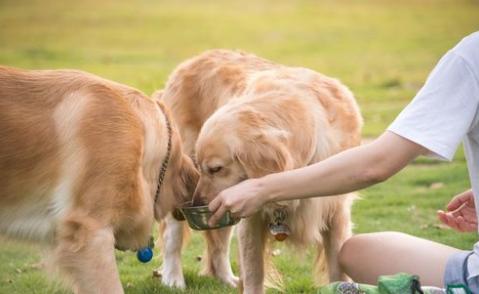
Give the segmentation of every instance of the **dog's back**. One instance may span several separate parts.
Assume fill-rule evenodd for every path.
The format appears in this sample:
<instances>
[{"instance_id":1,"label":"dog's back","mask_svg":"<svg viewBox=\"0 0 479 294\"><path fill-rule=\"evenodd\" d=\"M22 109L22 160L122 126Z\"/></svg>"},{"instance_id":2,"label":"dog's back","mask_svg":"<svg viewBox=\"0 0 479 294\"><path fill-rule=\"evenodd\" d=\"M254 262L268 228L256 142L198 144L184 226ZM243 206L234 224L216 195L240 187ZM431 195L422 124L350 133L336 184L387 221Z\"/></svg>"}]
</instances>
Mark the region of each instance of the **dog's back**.
<instances>
[{"instance_id":1,"label":"dog's back","mask_svg":"<svg viewBox=\"0 0 479 294\"><path fill-rule=\"evenodd\" d=\"M314 96L327 111L328 119L340 129L348 132L349 139L341 144L343 149L359 144L362 119L359 114L359 109L351 92L337 80L327 77L309 69L290 67L276 64L252 54L237 51L214 49L205 52L180 64L170 76L164 90L160 93L165 103L169 106L178 125L187 149L190 155L194 154L192 147L204 122L218 109L232 100L244 95L248 91L257 93L279 91L288 92L287 87L309 91L308 96ZM336 117L347 117L346 121L342 119L336 120Z\"/></svg>"},{"instance_id":2,"label":"dog's back","mask_svg":"<svg viewBox=\"0 0 479 294\"><path fill-rule=\"evenodd\" d=\"M180 64L170 76L161 95L165 103L171 110L180 130L182 138L185 144L186 152L193 156L193 145L203 124L214 111L239 95L244 92L250 73L260 70L278 67L274 64L251 54L238 51L215 49L205 52Z\"/></svg>"}]
</instances>

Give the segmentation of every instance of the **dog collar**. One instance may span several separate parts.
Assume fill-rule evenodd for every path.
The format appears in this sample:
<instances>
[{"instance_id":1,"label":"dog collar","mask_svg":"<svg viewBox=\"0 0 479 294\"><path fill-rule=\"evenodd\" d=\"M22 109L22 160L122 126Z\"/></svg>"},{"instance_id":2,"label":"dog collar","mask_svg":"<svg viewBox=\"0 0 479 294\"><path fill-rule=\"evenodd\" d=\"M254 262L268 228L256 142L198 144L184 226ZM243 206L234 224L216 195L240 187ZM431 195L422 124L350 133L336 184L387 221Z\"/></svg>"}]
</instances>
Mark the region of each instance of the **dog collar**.
<instances>
[{"instance_id":1,"label":"dog collar","mask_svg":"<svg viewBox=\"0 0 479 294\"><path fill-rule=\"evenodd\" d=\"M160 194L161 187L165 178L166 172L168 166L171 153L172 141L171 136L172 138L172 130L170 122L166 113L164 109L163 109L160 104L160 108L165 118L168 134L168 141L166 157L163 161L161 166L157 184L157 189L155 194L154 205L155 206ZM147 247L140 248L137 252L137 258L140 262L145 263L149 262L153 258L154 239L152 235L150 237L149 243Z\"/></svg>"},{"instance_id":2,"label":"dog collar","mask_svg":"<svg viewBox=\"0 0 479 294\"><path fill-rule=\"evenodd\" d=\"M156 205L156 203L159 197L160 193L161 187L163 183L166 173L170 158L171 151L172 145L172 128L169 120L164 109L160 106L161 111L164 115L166 123L168 135L168 139L167 152L166 156L162 163L160 170L158 181L157 188L155 196L154 205Z\"/></svg>"}]
</instances>

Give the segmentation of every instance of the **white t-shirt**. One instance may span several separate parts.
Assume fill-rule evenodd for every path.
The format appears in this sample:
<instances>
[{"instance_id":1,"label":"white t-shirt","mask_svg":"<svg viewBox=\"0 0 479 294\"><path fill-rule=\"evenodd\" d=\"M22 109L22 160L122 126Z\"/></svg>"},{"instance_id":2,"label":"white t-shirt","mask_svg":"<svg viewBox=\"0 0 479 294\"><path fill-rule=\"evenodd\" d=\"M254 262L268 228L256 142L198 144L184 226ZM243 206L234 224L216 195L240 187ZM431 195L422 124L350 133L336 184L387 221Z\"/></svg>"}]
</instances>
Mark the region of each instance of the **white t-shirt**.
<instances>
[{"instance_id":1,"label":"white t-shirt","mask_svg":"<svg viewBox=\"0 0 479 294\"><path fill-rule=\"evenodd\" d=\"M475 32L465 38L446 54L441 59L429 76L425 84L412 101L400 114L390 126L388 130L423 146L431 151L431 155L446 160L452 160L457 148L462 141L464 145L470 179L475 199L476 211L479 212L479 116L478 112L479 106L479 32ZM479 276L479 242L474 245L474 255L468 260L469 278Z\"/></svg>"}]
</instances>

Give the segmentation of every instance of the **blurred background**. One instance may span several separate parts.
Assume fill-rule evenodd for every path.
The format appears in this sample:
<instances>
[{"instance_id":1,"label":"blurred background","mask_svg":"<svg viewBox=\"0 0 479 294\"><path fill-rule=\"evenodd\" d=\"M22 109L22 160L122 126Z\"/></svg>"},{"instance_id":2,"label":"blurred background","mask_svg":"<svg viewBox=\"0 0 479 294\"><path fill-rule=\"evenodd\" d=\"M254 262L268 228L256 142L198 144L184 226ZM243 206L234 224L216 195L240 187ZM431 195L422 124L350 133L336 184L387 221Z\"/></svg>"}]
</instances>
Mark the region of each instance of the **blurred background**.
<instances>
[{"instance_id":1,"label":"blurred background","mask_svg":"<svg viewBox=\"0 0 479 294\"><path fill-rule=\"evenodd\" d=\"M296 1L211 0L143 1L86 0L76 1L50 0L0 0L0 64L33 69L76 68L138 88L149 95L155 90L162 88L170 72L182 61L210 48L241 49L282 64L307 67L342 80L355 93L365 119L364 138L369 141L382 132L419 89L440 57L465 36L479 29L479 2L470 0L416 0L392 1L388 0ZM470 248L477 238L476 234L458 234L440 225L435 216L435 211L444 207L451 197L469 186L463 153L460 149L453 164L421 159L386 183L361 191L363 197L354 205L355 232L397 230L428 238L461 248ZM132 253L118 253L123 284L129 293L235 293L234 289L223 286L212 279L197 276L199 264L196 260L204 245L199 234L194 234L185 252L185 269L188 287L184 292L169 290L151 278L151 270L159 265L159 261L145 265L138 264ZM0 240L0 293L64 293L60 286L45 280L45 275L38 270L39 252L35 247ZM274 262L283 274L287 293L314 293L311 267L314 249L295 256L292 250L278 246L280 254L274 257ZM237 272L236 244L232 251L233 264Z\"/></svg>"}]
</instances>

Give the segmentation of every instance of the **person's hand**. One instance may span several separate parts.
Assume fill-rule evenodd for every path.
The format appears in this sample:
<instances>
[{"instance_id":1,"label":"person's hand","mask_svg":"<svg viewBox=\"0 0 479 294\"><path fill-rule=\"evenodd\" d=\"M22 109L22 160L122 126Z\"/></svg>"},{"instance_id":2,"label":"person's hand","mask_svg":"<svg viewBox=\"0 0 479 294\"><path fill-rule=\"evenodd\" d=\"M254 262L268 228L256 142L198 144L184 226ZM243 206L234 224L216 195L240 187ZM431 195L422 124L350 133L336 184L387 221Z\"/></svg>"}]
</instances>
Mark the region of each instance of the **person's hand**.
<instances>
[{"instance_id":1,"label":"person's hand","mask_svg":"<svg viewBox=\"0 0 479 294\"><path fill-rule=\"evenodd\" d=\"M250 179L239 183L220 192L214 200L209 203L209 210L213 212L213 214L210 218L208 223L211 226L215 225L220 218L229 210L233 217L238 218L243 218L251 215L258 211L268 200L258 179Z\"/></svg>"},{"instance_id":2,"label":"person's hand","mask_svg":"<svg viewBox=\"0 0 479 294\"><path fill-rule=\"evenodd\" d=\"M441 222L458 231L463 232L473 232L477 231L478 227L477 216L474 201L474 196L472 190L467 191L457 195L451 200L447 206L447 212L440 210L436 213Z\"/></svg>"}]
</instances>

